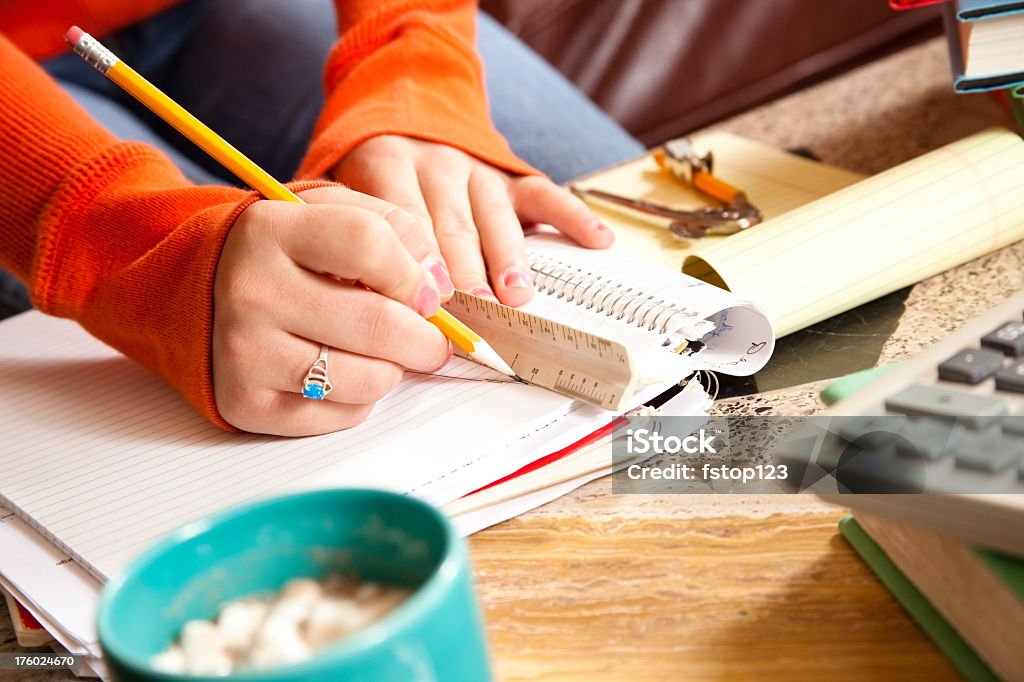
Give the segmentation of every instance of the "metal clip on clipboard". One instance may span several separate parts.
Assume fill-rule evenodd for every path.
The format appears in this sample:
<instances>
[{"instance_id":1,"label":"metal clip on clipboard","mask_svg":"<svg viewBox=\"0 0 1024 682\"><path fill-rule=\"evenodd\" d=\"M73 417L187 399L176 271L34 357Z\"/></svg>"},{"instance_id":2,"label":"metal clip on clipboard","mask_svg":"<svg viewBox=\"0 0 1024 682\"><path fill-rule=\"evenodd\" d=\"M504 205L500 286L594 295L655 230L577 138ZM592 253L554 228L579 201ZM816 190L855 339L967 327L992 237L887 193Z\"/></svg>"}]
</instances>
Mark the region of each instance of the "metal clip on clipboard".
<instances>
[{"instance_id":1,"label":"metal clip on clipboard","mask_svg":"<svg viewBox=\"0 0 1024 682\"><path fill-rule=\"evenodd\" d=\"M593 197L643 213L670 219L669 229L675 235L685 238L698 238L711 234L724 235L736 233L758 224L764 219L761 212L751 204L743 192L713 175L713 158L711 153L699 155L688 138L679 138L666 143L653 154L660 167L674 178L718 200L722 205L695 210L679 210L648 201L626 197L598 190L571 188L573 192L582 197Z\"/></svg>"}]
</instances>

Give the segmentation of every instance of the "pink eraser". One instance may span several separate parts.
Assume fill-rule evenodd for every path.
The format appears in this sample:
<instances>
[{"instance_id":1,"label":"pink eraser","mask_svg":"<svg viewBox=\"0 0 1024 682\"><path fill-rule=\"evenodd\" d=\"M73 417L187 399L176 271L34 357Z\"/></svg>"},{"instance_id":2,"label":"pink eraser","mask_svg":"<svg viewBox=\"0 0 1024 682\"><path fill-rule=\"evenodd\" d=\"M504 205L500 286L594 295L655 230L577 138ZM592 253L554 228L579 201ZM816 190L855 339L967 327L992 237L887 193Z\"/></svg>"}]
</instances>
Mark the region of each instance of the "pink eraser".
<instances>
[{"instance_id":1,"label":"pink eraser","mask_svg":"<svg viewBox=\"0 0 1024 682\"><path fill-rule=\"evenodd\" d=\"M73 48L85 33L82 29L77 26L71 26L64 35L66 40Z\"/></svg>"}]
</instances>

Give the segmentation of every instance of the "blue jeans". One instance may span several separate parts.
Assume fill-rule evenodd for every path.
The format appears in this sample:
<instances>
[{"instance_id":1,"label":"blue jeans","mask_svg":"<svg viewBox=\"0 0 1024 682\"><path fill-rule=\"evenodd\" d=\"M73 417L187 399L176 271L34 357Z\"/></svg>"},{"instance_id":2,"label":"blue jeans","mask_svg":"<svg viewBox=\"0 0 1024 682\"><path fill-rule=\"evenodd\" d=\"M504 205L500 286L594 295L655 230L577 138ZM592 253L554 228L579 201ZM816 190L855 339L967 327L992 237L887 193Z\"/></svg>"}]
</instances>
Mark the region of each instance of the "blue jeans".
<instances>
[{"instance_id":1,"label":"blue jeans","mask_svg":"<svg viewBox=\"0 0 1024 682\"><path fill-rule=\"evenodd\" d=\"M105 45L277 178L292 178L306 150L323 103L322 66L338 32L331 0L190 0L152 18L102 39ZM516 154L559 182L621 162L642 153L643 147L548 64L487 15L480 12L478 46L485 65L487 91L493 120ZM190 180L200 184L237 184L237 180L186 140L73 54L65 54L42 64L53 78L103 126L121 139L146 142L163 150ZM23 287L0 270L0 317L29 306ZM281 49L266 49L276 43Z\"/></svg>"}]
</instances>

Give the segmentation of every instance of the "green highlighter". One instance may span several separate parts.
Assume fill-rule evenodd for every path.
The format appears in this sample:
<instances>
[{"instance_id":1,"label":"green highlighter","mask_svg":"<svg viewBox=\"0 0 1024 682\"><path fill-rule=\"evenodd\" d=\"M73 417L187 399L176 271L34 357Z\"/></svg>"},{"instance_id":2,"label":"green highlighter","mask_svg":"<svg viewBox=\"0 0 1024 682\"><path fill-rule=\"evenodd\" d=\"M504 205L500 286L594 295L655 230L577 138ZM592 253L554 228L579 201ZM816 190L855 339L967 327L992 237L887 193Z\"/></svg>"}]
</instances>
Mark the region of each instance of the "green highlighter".
<instances>
[{"instance_id":1,"label":"green highlighter","mask_svg":"<svg viewBox=\"0 0 1024 682\"><path fill-rule=\"evenodd\" d=\"M864 370L847 375L831 382L820 394L822 401L827 405L832 405L849 396L896 368L899 364L890 364Z\"/></svg>"}]
</instances>

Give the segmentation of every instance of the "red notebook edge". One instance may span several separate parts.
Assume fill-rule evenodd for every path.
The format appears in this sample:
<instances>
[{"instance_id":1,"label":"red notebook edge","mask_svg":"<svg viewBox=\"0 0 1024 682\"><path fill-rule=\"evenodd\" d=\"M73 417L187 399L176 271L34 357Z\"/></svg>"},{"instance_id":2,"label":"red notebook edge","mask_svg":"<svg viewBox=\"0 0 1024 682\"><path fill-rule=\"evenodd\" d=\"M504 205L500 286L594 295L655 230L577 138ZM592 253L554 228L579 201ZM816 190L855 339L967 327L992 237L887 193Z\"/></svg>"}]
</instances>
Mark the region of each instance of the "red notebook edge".
<instances>
[{"instance_id":1,"label":"red notebook edge","mask_svg":"<svg viewBox=\"0 0 1024 682\"><path fill-rule=\"evenodd\" d=\"M465 497L467 497L527 474L566 457L576 451L591 444L612 433L617 425L625 420L620 417L573 443L555 452L540 458L511 473L499 479L468 493Z\"/></svg>"}]
</instances>

